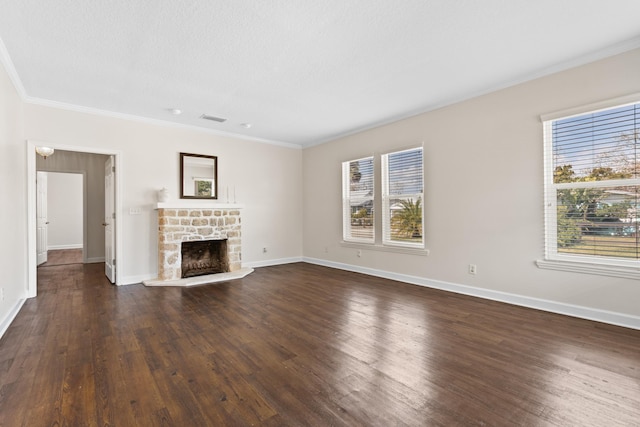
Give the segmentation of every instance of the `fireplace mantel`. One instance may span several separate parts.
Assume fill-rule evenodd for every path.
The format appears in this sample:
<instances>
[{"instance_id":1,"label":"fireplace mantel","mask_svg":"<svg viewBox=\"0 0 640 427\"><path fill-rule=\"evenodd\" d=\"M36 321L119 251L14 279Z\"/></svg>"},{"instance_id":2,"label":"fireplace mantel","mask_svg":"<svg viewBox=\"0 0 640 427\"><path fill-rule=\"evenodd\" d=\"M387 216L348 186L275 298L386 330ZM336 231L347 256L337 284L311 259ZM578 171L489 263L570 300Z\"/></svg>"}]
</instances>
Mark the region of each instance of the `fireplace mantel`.
<instances>
[{"instance_id":1,"label":"fireplace mantel","mask_svg":"<svg viewBox=\"0 0 640 427\"><path fill-rule=\"evenodd\" d=\"M241 209L245 206L241 204L231 203L222 203L209 201L197 200L179 200L177 201L163 202L159 202L155 204L155 209Z\"/></svg>"}]
</instances>

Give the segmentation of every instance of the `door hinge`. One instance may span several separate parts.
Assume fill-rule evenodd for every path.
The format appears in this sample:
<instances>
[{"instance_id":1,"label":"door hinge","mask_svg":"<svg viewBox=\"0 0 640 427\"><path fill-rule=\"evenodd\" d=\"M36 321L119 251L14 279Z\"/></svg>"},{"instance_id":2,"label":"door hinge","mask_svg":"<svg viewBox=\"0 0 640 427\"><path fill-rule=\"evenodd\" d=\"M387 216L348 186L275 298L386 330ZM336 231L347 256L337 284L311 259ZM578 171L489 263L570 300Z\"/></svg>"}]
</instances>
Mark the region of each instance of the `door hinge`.
<instances>
[{"instance_id":1,"label":"door hinge","mask_svg":"<svg viewBox=\"0 0 640 427\"><path fill-rule=\"evenodd\" d=\"M112 219L115 219L116 217L116 215L114 211L112 214Z\"/></svg>"},{"instance_id":2,"label":"door hinge","mask_svg":"<svg viewBox=\"0 0 640 427\"><path fill-rule=\"evenodd\" d=\"M112 261L112 265L115 266L116 265L116 261L114 258Z\"/></svg>"},{"instance_id":3,"label":"door hinge","mask_svg":"<svg viewBox=\"0 0 640 427\"><path fill-rule=\"evenodd\" d=\"M112 172L116 173L115 172L115 166L112 166Z\"/></svg>"}]
</instances>

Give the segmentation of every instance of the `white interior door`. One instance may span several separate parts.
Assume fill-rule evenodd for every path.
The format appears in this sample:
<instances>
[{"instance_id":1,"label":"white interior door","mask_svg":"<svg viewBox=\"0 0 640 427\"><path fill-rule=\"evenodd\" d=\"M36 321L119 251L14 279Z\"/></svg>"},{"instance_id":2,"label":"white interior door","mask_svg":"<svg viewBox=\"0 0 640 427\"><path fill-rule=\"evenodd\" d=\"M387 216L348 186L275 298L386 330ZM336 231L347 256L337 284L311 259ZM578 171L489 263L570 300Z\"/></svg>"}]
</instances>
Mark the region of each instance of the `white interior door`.
<instances>
[{"instance_id":1,"label":"white interior door","mask_svg":"<svg viewBox=\"0 0 640 427\"><path fill-rule=\"evenodd\" d=\"M36 175L36 239L37 265L41 265L47 261L48 249L48 227L47 202L47 172L38 171Z\"/></svg>"},{"instance_id":2,"label":"white interior door","mask_svg":"<svg viewBox=\"0 0 640 427\"><path fill-rule=\"evenodd\" d=\"M111 283L115 283L116 274L115 233L114 235L116 217L115 219L115 168L114 157L111 155L105 164L105 213L103 225L105 230L105 274Z\"/></svg>"}]
</instances>

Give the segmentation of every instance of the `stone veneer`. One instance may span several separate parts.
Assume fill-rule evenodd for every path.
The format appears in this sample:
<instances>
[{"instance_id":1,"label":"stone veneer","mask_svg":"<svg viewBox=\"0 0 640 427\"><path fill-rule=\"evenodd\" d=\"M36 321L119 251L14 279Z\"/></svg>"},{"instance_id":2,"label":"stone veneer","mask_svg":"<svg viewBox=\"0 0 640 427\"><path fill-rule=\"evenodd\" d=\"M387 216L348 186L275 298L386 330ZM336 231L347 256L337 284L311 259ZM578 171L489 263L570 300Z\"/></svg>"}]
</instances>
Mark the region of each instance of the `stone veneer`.
<instances>
[{"instance_id":1,"label":"stone veneer","mask_svg":"<svg viewBox=\"0 0 640 427\"><path fill-rule=\"evenodd\" d=\"M227 249L229 260L229 270L233 272L241 269L241 219L239 210L231 208L158 208L158 227L158 280L173 280L181 278L181 242L197 240L216 240L227 239Z\"/></svg>"}]
</instances>

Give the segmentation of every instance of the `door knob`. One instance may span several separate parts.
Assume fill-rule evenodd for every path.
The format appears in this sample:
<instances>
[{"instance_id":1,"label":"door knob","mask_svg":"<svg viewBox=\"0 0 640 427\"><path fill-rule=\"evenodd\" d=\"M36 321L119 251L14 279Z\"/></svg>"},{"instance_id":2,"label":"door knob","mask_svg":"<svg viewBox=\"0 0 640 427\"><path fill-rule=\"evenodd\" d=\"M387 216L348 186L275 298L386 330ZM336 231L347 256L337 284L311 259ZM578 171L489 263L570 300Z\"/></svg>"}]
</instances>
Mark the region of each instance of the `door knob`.
<instances>
[{"instance_id":1,"label":"door knob","mask_svg":"<svg viewBox=\"0 0 640 427\"><path fill-rule=\"evenodd\" d=\"M104 222L103 221L102 225L105 226L110 225L108 223Z\"/></svg>"}]
</instances>

